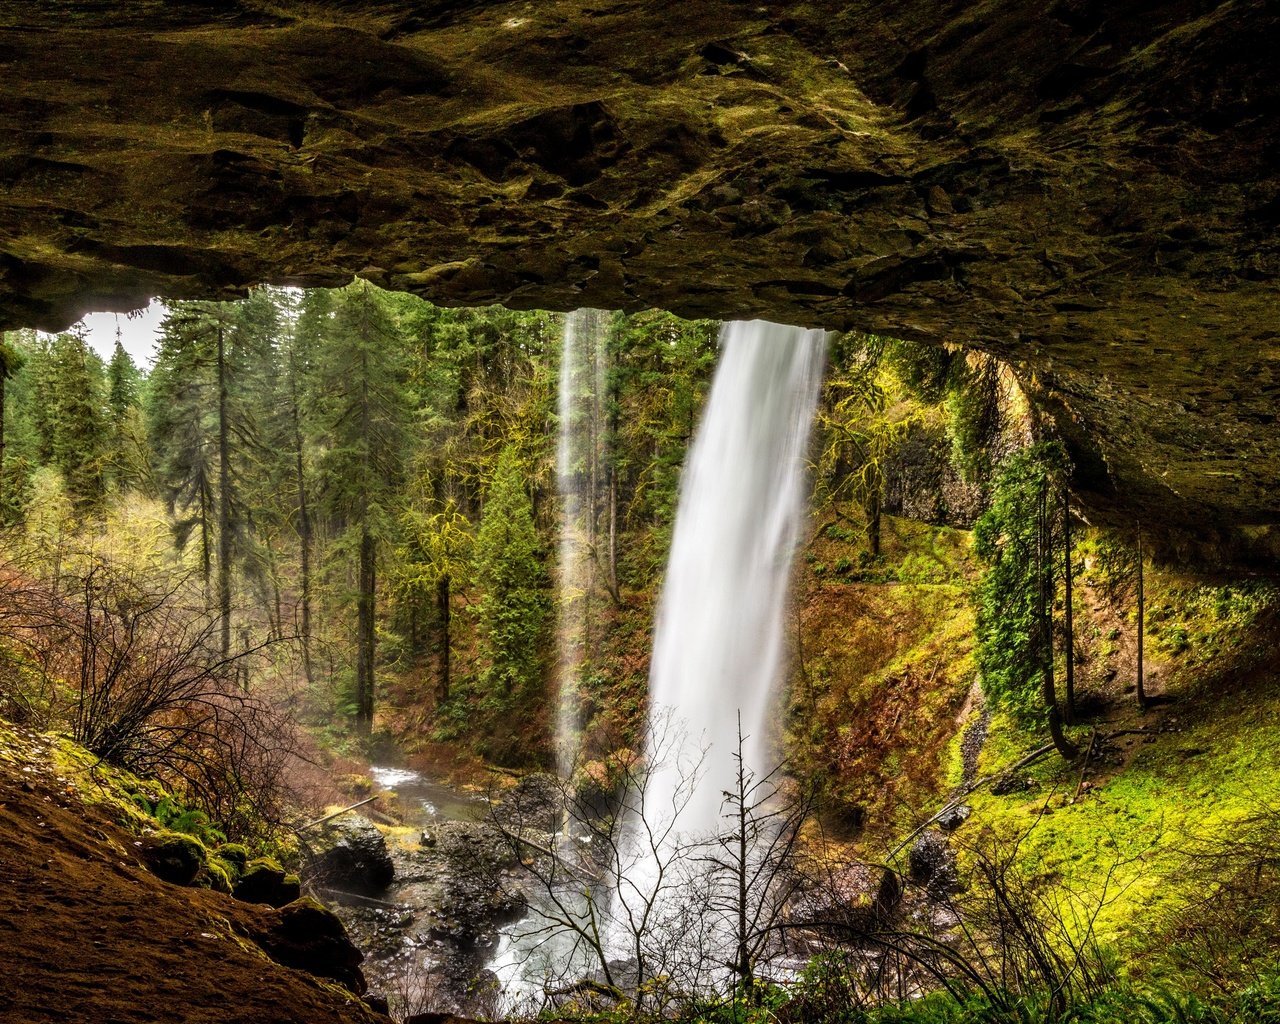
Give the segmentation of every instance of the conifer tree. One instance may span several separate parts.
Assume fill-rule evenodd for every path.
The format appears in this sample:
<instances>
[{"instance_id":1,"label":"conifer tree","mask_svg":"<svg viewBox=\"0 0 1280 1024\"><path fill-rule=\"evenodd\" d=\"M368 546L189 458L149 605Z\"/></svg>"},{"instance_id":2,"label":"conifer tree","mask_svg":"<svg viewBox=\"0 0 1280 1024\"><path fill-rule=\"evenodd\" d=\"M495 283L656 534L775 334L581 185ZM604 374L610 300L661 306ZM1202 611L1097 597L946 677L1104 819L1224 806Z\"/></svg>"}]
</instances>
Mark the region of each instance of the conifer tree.
<instances>
[{"instance_id":1,"label":"conifer tree","mask_svg":"<svg viewBox=\"0 0 1280 1024\"><path fill-rule=\"evenodd\" d=\"M362 281L334 295L333 317L316 358L316 397L327 446L321 466L323 501L338 537L333 554L345 564L356 563L355 603L357 612L355 701L357 729L366 735L371 729L375 702L374 686L376 655L377 567L379 546L393 536L395 524L392 508L402 476L410 408L403 354L404 341L381 293Z\"/></svg>"},{"instance_id":2,"label":"conifer tree","mask_svg":"<svg viewBox=\"0 0 1280 1024\"><path fill-rule=\"evenodd\" d=\"M0 507L8 499L3 490L6 437L6 396L9 380L16 375L25 363L25 356L20 348L13 344L6 334L0 341Z\"/></svg>"},{"instance_id":3,"label":"conifer tree","mask_svg":"<svg viewBox=\"0 0 1280 1024\"><path fill-rule=\"evenodd\" d=\"M255 490L262 448L256 418L261 405L256 383L269 376L264 370L277 320L268 303L252 298L237 304L195 302L176 304L162 325L159 350L149 392L149 424L158 449L159 475L175 515L175 536L181 547L197 532L206 588L215 583L222 653L230 654L232 575L237 564L260 573L260 560L251 535L252 515L246 499Z\"/></svg>"},{"instance_id":4,"label":"conifer tree","mask_svg":"<svg viewBox=\"0 0 1280 1024\"><path fill-rule=\"evenodd\" d=\"M531 687L541 676L541 656L548 605L547 581L531 503L524 484L528 473L515 446L507 445L500 454L474 544L474 573L483 594L478 607L479 624L488 663L484 679L490 691L507 697Z\"/></svg>"},{"instance_id":5,"label":"conifer tree","mask_svg":"<svg viewBox=\"0 0 1280 1024\"><path fill-rule=\"evenodd\" d=\"M129 409L138 405L141 373L117 337L107 373L108 381L108 401L113 422L117 424L121 423Z\"/></svg>"},{"instance_id":6,"label":"conifer tree","mask_svg":"<svg viewBox=\"0 0 1280 1024\"><path fill-rule=\"evenodd\" d=\"M90 352L85 338L78 333L68 332L58 336L52 344L48 369L49 447L51 464L62 473L68 496L77 510L96 507L104 494L103 465L105 454L105 418L101 399L103 387L101 363Z\"/></svg>"},{"instance_id":7,"label":"conifer tree","mask_svg":"<svg viewBox=\"0 0 1280 1024\"><path fill-rule=\"evenodd\" d=\"M110 422L110 436L107 456L112 480L118 487L150 491L153 486L151 471L152 454L141 405L142 374L117 337L111 360L107 367L107 403Z\"/></svg>"}]
</instances>

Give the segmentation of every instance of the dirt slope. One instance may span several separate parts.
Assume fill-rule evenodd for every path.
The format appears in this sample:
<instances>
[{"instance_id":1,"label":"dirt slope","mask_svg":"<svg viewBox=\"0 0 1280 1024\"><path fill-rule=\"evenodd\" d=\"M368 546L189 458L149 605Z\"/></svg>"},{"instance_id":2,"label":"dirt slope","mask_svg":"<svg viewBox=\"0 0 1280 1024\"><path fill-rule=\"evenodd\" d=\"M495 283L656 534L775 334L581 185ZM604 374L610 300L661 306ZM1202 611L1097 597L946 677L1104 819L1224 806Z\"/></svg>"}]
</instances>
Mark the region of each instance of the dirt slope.
<instances>
[{"instance_id":1,"label":"dirt slope","mask_svg":"<svg viewBox=\"0 0 1280 1024\"><path fill-rule=\"evenodd\" d=\"M172 886L154 877L137 858L134 838L85 804L45 761L40 737L5 732L0 766L0 1019L4 1024L178 1022L221 1024L366 1024L387 1019L370 1013L356 997L332 984L272 962L246 937L278 925L280 912L239 902L210 891Z\"/></svg>"}]
</instances>

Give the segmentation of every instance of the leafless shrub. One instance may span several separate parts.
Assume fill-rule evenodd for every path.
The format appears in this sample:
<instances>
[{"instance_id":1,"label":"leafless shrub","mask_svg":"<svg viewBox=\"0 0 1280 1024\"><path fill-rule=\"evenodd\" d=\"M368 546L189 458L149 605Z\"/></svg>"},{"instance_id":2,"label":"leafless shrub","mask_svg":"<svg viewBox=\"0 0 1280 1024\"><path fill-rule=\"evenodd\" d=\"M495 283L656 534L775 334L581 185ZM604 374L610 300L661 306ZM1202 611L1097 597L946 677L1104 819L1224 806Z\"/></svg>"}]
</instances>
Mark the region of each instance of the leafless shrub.
<instances>
[{"instance_id":1,"label":"leafless shrub","mask_svg":"<svg viewBox=\"0 0 1280 1024\"><path fill-rule=\"evenodd\" d=\"M671 789L657 796L639 757L626 751L593 766L596 779L547 779L553 798L534 803L510 797L495 808L495 820L523 865L525 883L532 882L531 912L523 927L523 939L542 939L551 954L542 970L542 1000L533 1011L554 1007L560 1012L595 1012L622 1005L638 1016L692 1015L729 997L755 1001L759 979L770 976L774 958L785 953L781 925L784 909L799 884L794 851L810 805L782 783L780 769L759 779L736 751L733 787L723 793L722 826L707 836L679 832L681 814L702 777L707 750L691 751L679 726L668 720L657 726L647 755L653 763L680 764Z\"/></svg>"},{"instance_id":2,"label":"leafless shrub","mask_svg":"<svg viewBox=\"0 0 1280 1024\"><path fill-rule=\"evenodd\" d=\"M866 1008L945 988L958 998L980 991L992 1006L1011 1011L1022 996L1047 994L1058 1012L1105 989L1114 979L1111 963L1097 940L1094 925L1099 911L1116 896L1111 879L1122 862L1113 863L1100 892L1078 892L1058 880L1033 871L1021 849L1027 833L1003 839L987 832L964 845L959 861L966 868L952 886L913 889L908 878L885 865L869 866L868 877L881 877L877 890L865 899L850 901L844 893L827 896L825 914L802 922L825 938L819 963L794 1010L802 1014L820 1009L807 1003L842 1000L846 1006Z\"/></svg>"},{"instance_id":3,"label":"leafless shrub","mask_svg":"<svg viewBox=\"0 0 1280 1024\"><path fill-rule=\"evenodd\" d=\"M294 750L293 730L268 701L245 691L250 667L266 648L263 644L223 656L218 647L218 620L204 612L194 580L187 574L172 570L141 570L90 557L73 569L62 565L56 585L35 580L12 565L7 566L0 611L9 641L36 678L53 716L67 724L72 738L104 761L164 782L229 830L242 834L257 823L279 821L285 770Z\"/></svg>"}]
</instances>

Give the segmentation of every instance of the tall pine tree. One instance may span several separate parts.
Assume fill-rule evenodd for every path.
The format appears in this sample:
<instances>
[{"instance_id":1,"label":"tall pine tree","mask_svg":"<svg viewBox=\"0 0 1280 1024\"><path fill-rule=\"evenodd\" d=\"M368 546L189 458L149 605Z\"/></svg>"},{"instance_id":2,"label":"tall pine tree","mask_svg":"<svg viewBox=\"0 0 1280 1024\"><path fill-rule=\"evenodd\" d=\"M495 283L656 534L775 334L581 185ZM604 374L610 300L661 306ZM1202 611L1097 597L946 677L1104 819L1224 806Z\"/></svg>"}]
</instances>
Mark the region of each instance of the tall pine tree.
<instances>
[{"instance_id":1,"label":"tall pine tree","mask_svg":"<svg viewBox=\"0 0 1280 1024\"><path fill-rule=\"evenodd\" d=\"M506 698L529 690L541 677L541 658L548 608L547 580L530 498L524 487L528 471L515 445L507 445L500 454L474 545L474 573L483 595L478 606L479 627L488 663L484 678L491 693Z\"/></svg>"},{"instance_id":2,"label":"tall pine tree","mask_svg":"<svg viewBox=\"0 0 1280 1024\"><path fill-rule=\"evenodd\" d=\"M347 565L355 561L356 649L355 707L357 729L366 734L371 730L375 699L378 548L393 536L395 524L393 507L402 478L411 411L404 354L405 343L383 294L366 283L358 282L333 295L333 316L316 355L316 399L327 446L321 465L321 499L338 538L332 554Z\"/></svg>"}]
</instances>

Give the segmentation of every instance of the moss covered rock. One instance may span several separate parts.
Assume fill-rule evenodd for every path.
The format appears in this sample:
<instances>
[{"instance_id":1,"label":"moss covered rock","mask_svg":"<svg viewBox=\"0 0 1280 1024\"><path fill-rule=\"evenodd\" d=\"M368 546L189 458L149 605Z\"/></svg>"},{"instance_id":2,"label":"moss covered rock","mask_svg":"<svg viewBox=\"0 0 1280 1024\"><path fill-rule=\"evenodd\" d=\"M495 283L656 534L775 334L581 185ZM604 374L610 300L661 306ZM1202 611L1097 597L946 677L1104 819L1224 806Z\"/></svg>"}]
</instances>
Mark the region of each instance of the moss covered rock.
<instances>
[{"instance_id":1,"label":"moss covered rock","mask_svg":"<svg viewBox=\"0 0 1280 1024\"><path fill-rule=\"evenodd\" d=\"M214 858L206 862L196 880L197 884L224 894L231 894L233 890L233 884L231 875L226 864Z\"/></svg>"},{"instance_id":2,"label":"moss covered rock","mask_svg":"<svg viewBox=\"0 0 1280 1024\"><path fill-rule=\"evenodd\" d=\"M358 995L366 991L366 983L359 966L364 956L351 942L341 921L330 911L314 900L304 897L289 904L262 924L251 929L248 936L277 963L309 972L315 976L334 980Z\"/></svg>"},{"instance_id":3,"label":"moss covered rock","mask_svg":"<svg viewBox=\"0 0 1280 1024\"><path fill-rule=\"evenodd\" d=\"M237 843L227 843L218 847L214 853L215 857L224 863L233 879L239 879L244 873L251 858L249 852L245 846Z\"/></svg>"},{"instance_id":4,"label":"moss covered rock","mask_svg":"<svg viewBox=\"0 0 1280 1024\"><path fill-rule=\"evenodd\" d=\"M207 866L208 856L206 849L198 840L185 834L161 830L143 838L141 848L142 858L152 872L165 881L179 885L192 885Z\"/></svg>"},{"instance_id":5,"label":"moss covered rock","mask_svg":"<svg viewBox=\"0 0 1280 1024\"><path fill-rule=\"evenodd\" d=\"M273 858L262 857L248 862L231 891L236 899L247 902L264 904L279 908L297 900L300 895L300 882L297 876L286 872Z\"/></svg>"}]
</instances>

